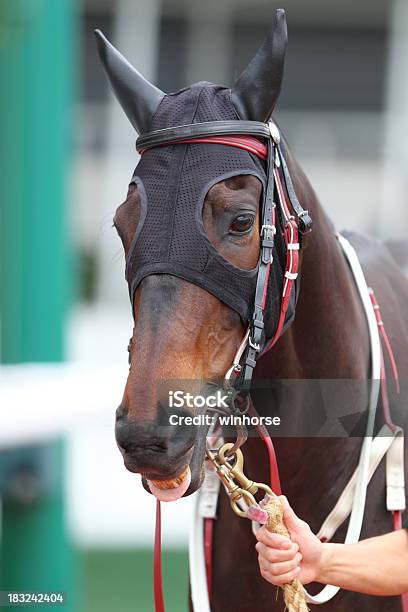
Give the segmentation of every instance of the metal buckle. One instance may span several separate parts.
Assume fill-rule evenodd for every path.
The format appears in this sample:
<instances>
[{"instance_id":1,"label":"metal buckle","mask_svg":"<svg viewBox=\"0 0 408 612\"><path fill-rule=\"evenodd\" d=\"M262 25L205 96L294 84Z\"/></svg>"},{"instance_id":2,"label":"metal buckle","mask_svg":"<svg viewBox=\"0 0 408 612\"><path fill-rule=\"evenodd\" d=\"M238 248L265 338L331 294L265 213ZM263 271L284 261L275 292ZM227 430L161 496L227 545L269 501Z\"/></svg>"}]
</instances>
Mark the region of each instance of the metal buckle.
<instances>
[{"instance_id":1,"label":"metal buckle","mask_svg":"<svg viewBox=\"0 0 408 612\"><path fill-rule=\"evenodd\" d=\"M271 232L272 236L276 234L276 226L274 225L264 224L263 226L262 224L260 235L261 239L263 239L266 232L269 231ZM269 262L272 266L273 260L273 256L272 247L269 246L265 248L270 248L271 250L270 258Z\"/></svg>"},{"instance_id":2,"label":"metal buckle","mask_svg":"<svg viewBox=\"0 0 408 612\"><path fill-rule=\"evenodd\" d=\"M233 363L227 372L224 378L224 388L228 389L232 387L231 380L232 375L234 372L237 376L241 372L242 368L240 364L241 359L244 352L247 346L249 335L250 337L250 327L248 327L246 331L245 335L234 357Z\"/></svg>"},{"instance_id":3,"label":"metal buckle","mask_svg":"<svg viewBox=\"0 0 408 612\"><path fill-rule=\"evenodd\" d=\"M253 337L249 336L248 342L251 347L252 348L257 351L261 350L260 349L260 344L253 342L252 338Z\"/></svg>"},{"instance_id":4,"label":"metal buckle","mask_svg":"<svg viewBox=\"0 0 408 612\"><path fill-rule=\"evenodd\" d=\"M269 122L268 125L271 136L275 144L278 145L280 142L280 133L278 127L273 122Z\"/></svg>"},{"instance_id":5,"label":"metal buckle","mask_svg":"<svg viewBox=\"0 0 408 612\"><path fill-rule=\"evenodd\" d=\"M262 238L264 233L264 232L268 230L270 230L274 236L276 233L276 227L275 225L271 225L265 224L263 225L262 225L260 234Z\"/></svg>"},{"instance_id":6,"label":"metal buckle","mask_svg":"<svg viewBox=\"0 0 408 612\"><path fill-rule=\"evenodd\" d=\"M232 381L232 376L238 377L242 370L242 366L238 363L233 363L232 365L227 372L224 378L224 389L229 390L234 388L234 384L232 384L236 381Z\"/></svg>"}]
</instances>

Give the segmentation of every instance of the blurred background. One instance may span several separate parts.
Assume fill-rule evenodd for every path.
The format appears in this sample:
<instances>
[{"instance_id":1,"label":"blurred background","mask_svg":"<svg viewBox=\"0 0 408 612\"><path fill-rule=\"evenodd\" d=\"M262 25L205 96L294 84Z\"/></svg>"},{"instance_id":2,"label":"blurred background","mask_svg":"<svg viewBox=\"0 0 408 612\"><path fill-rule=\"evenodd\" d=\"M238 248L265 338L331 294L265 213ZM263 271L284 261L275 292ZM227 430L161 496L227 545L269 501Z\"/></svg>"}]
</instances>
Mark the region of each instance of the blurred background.
<instances>
[{"instance_id":1,"label":"blurred background","mask_svg":"<svg viewBox=\"0 0 408 612\"><path fill-rule=\"evenodd\" d=\"M92 31L99 26L139 70L165 91L174 91L194 81L207 80L230 85L251 58L269 29L275 4L261 0L2 0L0 4L0 162L1 196L0 251L1 264L0 475L1 524L0 535L0 589L66 591L67 610L83 612L152 611L152 552L154 502L142 489L138 478L125 471L113 437L114 411L121 397L127 373L126 348L132 325L121 246L112 225L113 212L126 196L128 182L136 164L135 135L111 94L98 61ZM276 117L324 206L338 228L349 227L385 238L397 238L408 233L408 69L408 3L404 0L282 0L289 22L289 44L284 85ZM169 611L186 611L188 527L191 499L164 508L165 592Z\"/></svg>"}]
</instances>

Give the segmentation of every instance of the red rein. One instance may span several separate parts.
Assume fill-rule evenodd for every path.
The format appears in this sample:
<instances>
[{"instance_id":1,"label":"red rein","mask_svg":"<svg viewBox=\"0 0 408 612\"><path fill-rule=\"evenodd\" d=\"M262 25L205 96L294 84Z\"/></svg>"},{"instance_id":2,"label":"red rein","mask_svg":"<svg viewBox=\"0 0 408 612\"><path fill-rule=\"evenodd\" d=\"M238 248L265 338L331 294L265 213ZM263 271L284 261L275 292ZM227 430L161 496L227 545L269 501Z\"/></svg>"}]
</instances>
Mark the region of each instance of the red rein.
<instances>
[{"instance_id":1,"label":"red rein","mask_svg":"<svg viewBox=\"0 0 408 612\"><path fill-rule=\"evenodd\" d=\"M165 612L162 585L162 570L161 547L161 504L159 500L156 500L156 518L155 529L154 552L154 592L155 612Z\"/></svg>"}]
</instances>

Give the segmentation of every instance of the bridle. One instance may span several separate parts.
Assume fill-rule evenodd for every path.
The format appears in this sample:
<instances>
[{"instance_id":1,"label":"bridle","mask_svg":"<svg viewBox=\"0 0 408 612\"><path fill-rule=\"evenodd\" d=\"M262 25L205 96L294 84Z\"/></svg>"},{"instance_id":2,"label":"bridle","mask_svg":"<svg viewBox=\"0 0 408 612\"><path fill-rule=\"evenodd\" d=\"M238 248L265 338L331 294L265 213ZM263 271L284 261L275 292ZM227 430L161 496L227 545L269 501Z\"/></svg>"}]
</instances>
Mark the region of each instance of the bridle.
<instances>
[{"instance_id":1,"label":"bridle","mask_svg":"<svg viewBox=\"0 0 408 612\"><path fill-rule=\"evenodd\" d=\"M136 142L136 149L141 154L150 149L157 147L180 144L220 144L239 148L255 155L266 163L266 187L263 194L260 235L260 251L253 307L248 329L230 367L225 376L224 387L236 396L237 391L243 397L247 396L250 390L253 373L258 358L272 348L284 330L286 315L293 287L298 277L300 243L297 234L305 234L311 231L312 221L308 211L303 209L296 195L282 149L279 130L274 122L263 123L256 121L232 120L223 120L177 126L153 131L138 138ZM270 269L274 256L274 243L276 231L276 209L277 205L284 220L284 231L287 250L287 257L283 292L278 324L273 338L266 343L264 332L264 317Z\"/></svg>"}]
</instances>

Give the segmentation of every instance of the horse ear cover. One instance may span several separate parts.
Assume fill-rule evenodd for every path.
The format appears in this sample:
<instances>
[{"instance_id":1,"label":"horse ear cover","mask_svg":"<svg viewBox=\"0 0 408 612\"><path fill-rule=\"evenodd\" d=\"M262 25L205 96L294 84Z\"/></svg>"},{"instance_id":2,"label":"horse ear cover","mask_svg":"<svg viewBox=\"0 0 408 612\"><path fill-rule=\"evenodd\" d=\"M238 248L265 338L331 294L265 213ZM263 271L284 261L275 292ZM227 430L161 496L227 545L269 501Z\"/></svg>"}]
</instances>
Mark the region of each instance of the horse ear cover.
<instances>
[{"instance_id":1,"label":"horse ear cover","mask_svg":"<svg viewBox=\"0 0 408 612\"><path fill-rule=\"evenodd\" d=\"M271 30L255 56L237 80L232 91L232 101L242 119L258 121L266 121L270 116L276 104L281 88L287 43L287 31L286 18L284 9L277 9ZM136 131L141 135L149 130L150 122L165 94L142 76L106 38L100 30L95 30L100 58L115 95Z\"/></svg>"},{"instance_id":2,"label":"horse ear cover","mask_svg":"<svg viewBox=\"0 0 408 612\"><path fill-rule=\"evenodd\" d=\"M99 55L104 68L115 95L132 125L138 133L142 134L149 131L151 120L165 94L141 75L108 40L100 30L94 30L97 40Z\"/></svg>"},{"instance_id":3,"label":"horse ear cover","mask_svg":"<svg viewBox=\"0 0 408 612\"><path fill-rule=\"evenodd\" d=\"M237 80L232 91L232 101L241 119L265 122L269 119L273 111L280 93L283 78L284 64L288 38L287 33L286 15L284 9L277 9L274 17L274 21L271 30L256 54Z\"/></svg>"}]
</instances>

